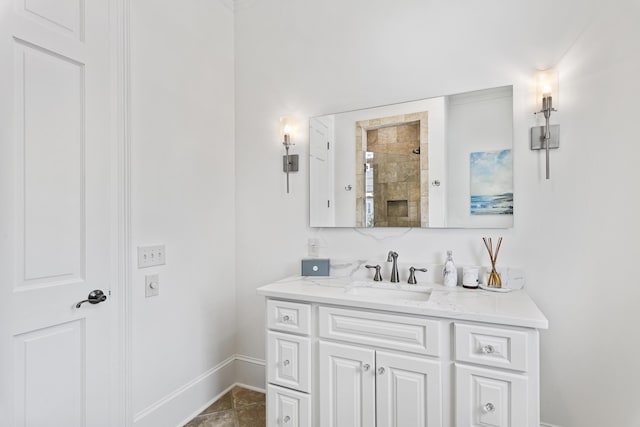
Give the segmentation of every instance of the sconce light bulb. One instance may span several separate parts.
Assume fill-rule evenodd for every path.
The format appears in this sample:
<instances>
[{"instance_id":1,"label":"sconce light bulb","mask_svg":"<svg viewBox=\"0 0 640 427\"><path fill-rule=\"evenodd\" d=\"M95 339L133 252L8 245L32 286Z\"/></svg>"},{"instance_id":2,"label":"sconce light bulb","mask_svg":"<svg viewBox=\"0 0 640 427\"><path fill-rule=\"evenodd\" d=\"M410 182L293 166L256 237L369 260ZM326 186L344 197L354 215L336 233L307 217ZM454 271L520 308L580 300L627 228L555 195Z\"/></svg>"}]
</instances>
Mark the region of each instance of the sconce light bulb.
<instances>
[{"instance_id":1,"label":"sconce light bulb","mask_svg":"<svg viewBox=\"0 0 640 427\"><path fill-rule=\"evenodd\" d=\"M542 93L543 97L546 97L551 96L552 92L551 86L547 84L543 86Z\"/></svg>"},{"instance_id":2,"label":"sconce light bulb","mask_svg":"<svg viewBox=\"0 0 640 427\"><path fill-rule=\"evenodd\" d=\"M283 144L287 145L292 145L290 135L291 137L291 129L289 125L287 124L286 124L283 129Z\"/></svg>"}]
</instances>

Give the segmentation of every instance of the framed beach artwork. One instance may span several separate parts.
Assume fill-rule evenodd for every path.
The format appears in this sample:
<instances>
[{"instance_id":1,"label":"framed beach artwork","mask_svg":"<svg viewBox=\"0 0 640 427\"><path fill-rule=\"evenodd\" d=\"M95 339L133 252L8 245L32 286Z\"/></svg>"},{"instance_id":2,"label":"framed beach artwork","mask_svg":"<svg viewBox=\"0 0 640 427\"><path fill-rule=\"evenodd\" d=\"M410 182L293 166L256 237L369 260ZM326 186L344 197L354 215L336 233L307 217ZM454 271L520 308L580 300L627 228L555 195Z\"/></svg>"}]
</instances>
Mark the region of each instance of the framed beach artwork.
<instances>
[{"instance_id":1,"label":"framed beach artwork","mask_svg":"<svg viewBox=\"0 0 640 427\"><path fill-rule=\"evenodd\" d=\"M470 215L513 215L513 167L512 150L507 150L480 152L471 152L470 157Z\"/></svg>"}]
</instances>

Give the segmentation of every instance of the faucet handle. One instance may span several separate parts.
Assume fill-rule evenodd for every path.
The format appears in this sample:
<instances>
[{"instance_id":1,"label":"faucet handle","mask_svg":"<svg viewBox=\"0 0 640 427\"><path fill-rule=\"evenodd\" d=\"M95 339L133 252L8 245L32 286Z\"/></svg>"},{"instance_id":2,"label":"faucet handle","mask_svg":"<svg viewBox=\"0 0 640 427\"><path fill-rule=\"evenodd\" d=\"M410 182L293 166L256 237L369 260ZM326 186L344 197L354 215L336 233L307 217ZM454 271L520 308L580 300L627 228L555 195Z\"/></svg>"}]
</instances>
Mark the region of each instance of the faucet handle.
<instances>
[{"instance_id":1,"label":"faucet handle","mask_svg":"<svg viewBox=\"0 0 640 427\"><path fill-rule=\"evenodd\" d=\"M375 269L374 281L382 281L382 277L380 272L381 268L381 266L379 265L365 265L366 268L371 269Z\"/></svg>"},{"instance_id":2,"label":"faucet handle","mask_svg":"<svg viewBox=\"0 0 640 427\"><path fill-rule=\"evenodd\" d=\"M409 284L417 284L417 281L415 276L415 272L417 271L426 272L428 271L427 268L416 268L412 266L409 268L410 274L408 281Z\"/></svg>"}]
</instances>

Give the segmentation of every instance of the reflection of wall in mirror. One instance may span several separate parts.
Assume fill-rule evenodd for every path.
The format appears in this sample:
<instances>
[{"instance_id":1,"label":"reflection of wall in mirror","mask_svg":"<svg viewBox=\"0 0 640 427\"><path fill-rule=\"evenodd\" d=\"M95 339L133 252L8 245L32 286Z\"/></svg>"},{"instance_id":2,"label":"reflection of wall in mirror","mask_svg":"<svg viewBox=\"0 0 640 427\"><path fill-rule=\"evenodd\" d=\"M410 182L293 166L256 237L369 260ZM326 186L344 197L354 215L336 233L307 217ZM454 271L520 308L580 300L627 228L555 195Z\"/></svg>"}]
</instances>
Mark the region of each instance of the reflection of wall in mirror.
<instances>
[{"instance_id":1,"label":"reflection of wall in mirror","mask_svg":"<svg viewBox=\"0 0 640 427\"><path fill-rule=\"evenodd\" d=\"M508 86L449 96L447 108L447 142L446 151L448 163L458 165L456 169L449 170L447 176L448 185L447 194L448 205L447 226L465 228L507 228L513 225L513 215L471 215L470 202L470 186L471 182L469 160L472 152L508 150L512 148L513 132L512 118L513 112L512 87Z\"/></svg>"},{"instance_id":2,"label":"reflection of wall in mirror","mask_svg":"<svg viewBox=\"0 0 640 427\"><path fill-rule=\"evenodd\" d=\"M319 223L329 225L335 223L334 160L334 151L333 147L334 135L334 116L324 116L310 119L309 129L310 147L309 151L310 173L309 182L310 194L316 195L310 199L310 210L313 214L315 219Z\"/></svg>"}]
</instances>

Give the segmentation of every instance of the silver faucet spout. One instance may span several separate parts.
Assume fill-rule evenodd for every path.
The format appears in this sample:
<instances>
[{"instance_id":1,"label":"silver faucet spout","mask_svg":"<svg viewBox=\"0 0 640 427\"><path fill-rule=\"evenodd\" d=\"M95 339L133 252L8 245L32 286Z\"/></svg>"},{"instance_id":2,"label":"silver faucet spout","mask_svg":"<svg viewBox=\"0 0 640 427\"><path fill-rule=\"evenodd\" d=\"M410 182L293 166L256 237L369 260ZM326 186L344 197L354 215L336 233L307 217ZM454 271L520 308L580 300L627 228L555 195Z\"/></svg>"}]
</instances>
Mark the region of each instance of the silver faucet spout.
<instances>
[{"instance_id":1,"label":"silver faucet spout","mask_svg":"<svg viewBox=\"0 0 640 427\"><path fill-rule=\"evenodd\" d=\"M393 251L389 251L388 255L387 262L393 262L391 275L390 282L394 283L398 283L399 281L399 276L397 264L398 253Z\"/></svg>"}]
</instances>

